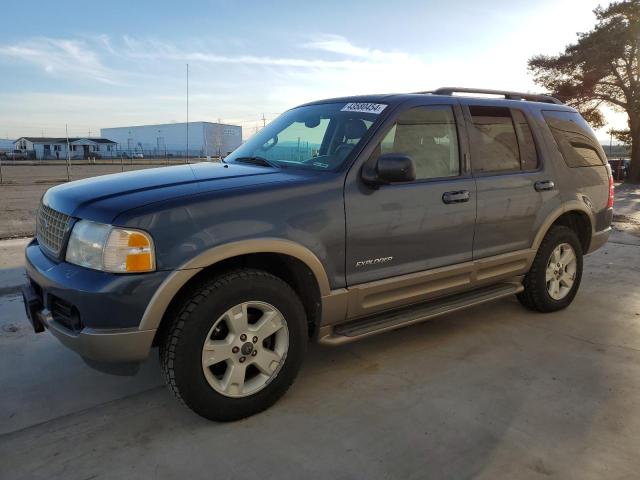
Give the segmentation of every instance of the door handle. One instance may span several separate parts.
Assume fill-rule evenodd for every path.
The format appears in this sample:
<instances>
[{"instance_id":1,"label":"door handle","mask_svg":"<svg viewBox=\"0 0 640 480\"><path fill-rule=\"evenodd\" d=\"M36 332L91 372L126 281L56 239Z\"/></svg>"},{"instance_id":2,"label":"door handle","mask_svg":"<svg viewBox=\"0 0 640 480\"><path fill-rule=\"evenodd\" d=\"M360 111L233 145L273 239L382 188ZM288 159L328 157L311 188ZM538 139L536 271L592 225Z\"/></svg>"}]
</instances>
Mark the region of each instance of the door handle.
<instances>
[{"instance_id":1,"label":"door handle","mask_svg":"<svg viewBox=\"0 0 640 480\"><path fill-rule=\"evenodd\" d=\"M535 182L534 187L537 192L553 190L555 186L554 182L550 180L546 180L542 181L539 181Z\"/></svg>"},{"instance_id":2,"label":"door handle","mask_svg":"<svg viewBox=\"0 0 640 480\"><path fill-rule=\"evenodd\" d=\"M442 201L446 204L461 203L468 202L470 198L470 192L466 190L461 190L459 191L455 191L445 192L442 196Z\"/></svg>"}]
</instances>

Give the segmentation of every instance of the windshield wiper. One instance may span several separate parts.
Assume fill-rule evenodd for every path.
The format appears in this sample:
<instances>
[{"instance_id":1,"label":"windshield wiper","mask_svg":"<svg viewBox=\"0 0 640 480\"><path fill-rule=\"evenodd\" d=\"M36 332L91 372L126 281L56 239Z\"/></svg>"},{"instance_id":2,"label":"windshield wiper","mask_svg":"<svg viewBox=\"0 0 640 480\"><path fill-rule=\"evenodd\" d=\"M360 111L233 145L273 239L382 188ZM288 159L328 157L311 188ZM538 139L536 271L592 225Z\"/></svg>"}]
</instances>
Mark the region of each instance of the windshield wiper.
<instances>
[{"instance_id":1,"label":"windshield wiper","mask_svg":"<svg viewBox=\"0 0 640 480\"><path fill-rule=\"evenodd\" d=\"M249 156L245 157L238 157L234 159L234 162L241 163L245 163L255 165L268 167L275 168L282 168L278 164L260 156Z\"/></svg>"}]
</instances>

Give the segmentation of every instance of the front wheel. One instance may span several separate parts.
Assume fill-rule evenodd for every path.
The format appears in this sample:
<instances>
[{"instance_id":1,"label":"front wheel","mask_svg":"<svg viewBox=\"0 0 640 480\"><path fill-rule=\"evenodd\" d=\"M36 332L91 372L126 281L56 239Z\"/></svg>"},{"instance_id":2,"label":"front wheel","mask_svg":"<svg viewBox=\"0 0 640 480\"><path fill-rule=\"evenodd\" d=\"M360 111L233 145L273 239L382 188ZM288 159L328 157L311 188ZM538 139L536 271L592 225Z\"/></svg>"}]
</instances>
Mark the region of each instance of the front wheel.
<instances>
[{"instance_id":1,"label":"front wheel","mask_svg":"<svg viewBox=\"0 0 640 480\"><path fill-rule=\"evenodd\" d=\"M542 312L551 312L566 308L573 301L580 284L583 266L583 254L581 244L575 232L568 227L560 226L554 226L547 233L540 246L530 270L526 275L523 283L525 288L518 296L519 301L528 308Z\"/></svg>"},{"instance_id":2,"label":"front wheel","mask_svg":"<svg viewBox=\"0 0 640 480\"><path fill-rule=\"evenodd\" d=\"M299 298L286 282L266 272L247 268L222 275L207 282L194 290L181 306L160 347L161 363L168 386L187 406L203 417L218 421L231 421L255 414L269 407L283 395L294 380L303 359L308 338L305 313Z\"/></svg>"}]
</instances>

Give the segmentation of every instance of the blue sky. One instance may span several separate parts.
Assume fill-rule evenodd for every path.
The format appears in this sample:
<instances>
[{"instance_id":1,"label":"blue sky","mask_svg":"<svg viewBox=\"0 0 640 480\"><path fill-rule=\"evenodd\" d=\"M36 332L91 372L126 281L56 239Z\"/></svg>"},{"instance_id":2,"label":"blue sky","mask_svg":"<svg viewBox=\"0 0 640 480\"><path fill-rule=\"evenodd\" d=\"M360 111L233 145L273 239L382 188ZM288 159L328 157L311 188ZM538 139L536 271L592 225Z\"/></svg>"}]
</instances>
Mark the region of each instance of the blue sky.
<instances>
[{"instance_id":1,"label":"blue sky","mask_svg":"<svg viewBox=\"0 0 640 480\"><path fill-rule=\"evenodd\" d=\"M211 1L152 2L140 1L79 2L23 1L4 0L0 9L4 20L0 29L0 138L27 135L63 135L66 122L72 135L98 134L100 127L185 121L185 64L190 63L190 120L237 122L243 126L245 138L256 130L263 112L268 119L297 104L319 98L360 93L417 91L452 85L537 91L526 69L527 58L537 53L556 53L595 23L591 10L600 2L591 0L385 1L323 1L319 2ZM616 127L624 127L624 116L608 115Z\"/></svg>"}]
</instances>

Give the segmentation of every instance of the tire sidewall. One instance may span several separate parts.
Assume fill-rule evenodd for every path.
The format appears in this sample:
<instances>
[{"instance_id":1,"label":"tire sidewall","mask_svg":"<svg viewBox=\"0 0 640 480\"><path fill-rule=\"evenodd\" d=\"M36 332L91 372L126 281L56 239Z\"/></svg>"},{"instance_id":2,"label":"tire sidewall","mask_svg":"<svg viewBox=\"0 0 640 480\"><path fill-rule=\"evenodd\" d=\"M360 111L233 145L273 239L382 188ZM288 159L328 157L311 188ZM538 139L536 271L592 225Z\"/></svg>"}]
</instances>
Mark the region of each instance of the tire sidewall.
<instances>
[{"instance_id":1,"label":"tire sidewall","mask_svg":"<svg viewBox=\"0 0 640 480\"><path fill-rule=\"evenodd\" d=\"M187 405L201 415L211 419L226 420L244 417L266 408L276 401L287 389L293 381L302 362L306 348L307 341L306 318L300 301L288 285L276 278L268 275L251 275L251 278L235 277L224 282L223 288L213 288L198 302L196 307L189 313L175 347L174 371L176 384L183 400ZM263 388L254 394L244 397L228 397L215 391L207 381L202 368L202 347L215 321L231 307L248 301L261 301L271 304L281 312L288 328L289 344L285 361L277 375Z\"/></svg>"}]
</instances>

